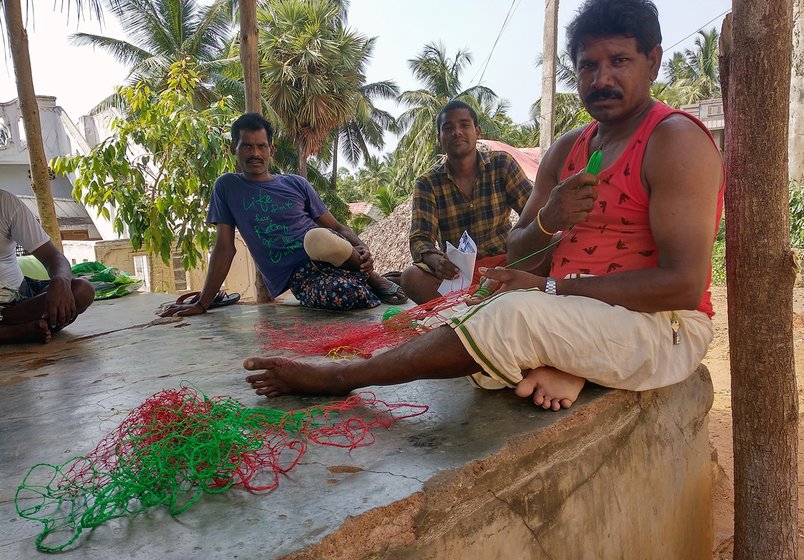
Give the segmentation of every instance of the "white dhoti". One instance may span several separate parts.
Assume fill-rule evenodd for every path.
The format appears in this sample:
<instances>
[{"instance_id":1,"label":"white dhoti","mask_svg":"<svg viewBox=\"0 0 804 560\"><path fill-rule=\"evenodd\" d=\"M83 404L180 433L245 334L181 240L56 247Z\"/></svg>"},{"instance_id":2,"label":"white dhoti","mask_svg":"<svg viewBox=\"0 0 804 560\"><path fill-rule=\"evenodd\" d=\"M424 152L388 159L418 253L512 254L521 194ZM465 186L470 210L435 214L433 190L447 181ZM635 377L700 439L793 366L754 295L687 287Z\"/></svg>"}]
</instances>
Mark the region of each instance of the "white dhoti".
<instances>
[{"instance_id":1,"label":"white dhoti","mask_svg":"<svg viewBox=\"0 0 804 560\"><path fill-rule=\"evenodd\" d=\"M484 371L473 376L475 383L484 388L514 387L523 377L521 371L549 365L606 387L640 391L671 385L686 379L698 366L705 355L713 336L711 321L704 312L687 310L651 313L636 312L586 297L548 295L535 288L502 293L453 317L447 324L455 330L467 351ZM674 333L670 323L678 320L678 344L674 344Z\"/></svg>"}]
</instances>

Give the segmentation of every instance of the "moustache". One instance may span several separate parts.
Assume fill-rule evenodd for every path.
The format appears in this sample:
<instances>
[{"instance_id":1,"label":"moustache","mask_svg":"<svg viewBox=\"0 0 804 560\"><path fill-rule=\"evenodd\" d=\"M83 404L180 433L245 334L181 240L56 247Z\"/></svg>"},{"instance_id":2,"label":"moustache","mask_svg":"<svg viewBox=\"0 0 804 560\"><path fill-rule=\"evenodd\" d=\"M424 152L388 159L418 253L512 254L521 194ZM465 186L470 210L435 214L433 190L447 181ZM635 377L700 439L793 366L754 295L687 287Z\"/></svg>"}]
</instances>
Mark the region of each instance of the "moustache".
<instances>
[{"instance_id":1,"label":"moustache","mask_svg":"<svg viewBox=\"0 0 804 560\"><path fill-rule=\"evenodd\" d=\"M254 157L256 158L250 158L246 161L249 163L255 162L259 163L263 163L263 159L262 158L258 158Z\"/></svg>"},{"instance_id":2,"label":"moustache","mask_svg":"<svg viewBox=\"0 0 804 560\"><path fill-rule=\"evenodd\" d=\"M611 99L622 99L623 97L622 92L609 88L600 89L594 90L587 95L584 99L584 103L591 103L598 100Z\"/></svg>"}]
</instances>

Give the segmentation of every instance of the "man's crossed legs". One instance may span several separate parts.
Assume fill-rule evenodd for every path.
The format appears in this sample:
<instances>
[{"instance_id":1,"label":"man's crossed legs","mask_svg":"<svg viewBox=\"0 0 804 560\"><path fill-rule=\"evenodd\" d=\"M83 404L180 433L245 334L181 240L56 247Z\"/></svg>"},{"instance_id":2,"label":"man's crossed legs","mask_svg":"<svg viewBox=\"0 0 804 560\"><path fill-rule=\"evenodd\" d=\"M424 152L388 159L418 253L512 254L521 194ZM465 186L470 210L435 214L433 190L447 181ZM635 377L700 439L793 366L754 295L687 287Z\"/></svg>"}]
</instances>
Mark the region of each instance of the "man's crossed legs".
<instances>
[{"instance_id":1,"label":"man's crossed legs","mask_svg":"<svg viewBox=\"0 0 804 560\"><path fill-rule=\"evenodd\" d=\"M604 386L633 390L647 390L680 382L694 371L704 356L712 335L711 322L705 314L695 311L674 312L681 324L681 344L674 344L670 321L673 313L639 313L591 299L574 296L551 296L533 289L500 294L454 318L449 325L434 329L397 348L368 359L318 363L295 361L284 358L248 358L243 365L249 371L263 371L245 378L257 394L273 397L285 394L316 394L339 395L370 385L390 385L421 379L449 378L462 376L489 377L501 387L515 387L517 395L533 399L537 405L554 410L572 405L587 379Z\"/></svg>"},{"instance_id":2,"label":"man's crossed legs","mask_svg":"<svg viewBox=\"0 0 804 560\"><path fill-rule=\"evenodd\" d=\"M52 334L65 326L50 325L46 319L48 282L33 280L26 278L16 294L14 301L3 304L0 310L0 344L8 344L30 342L49 342ZM75 314L70 322L87 309L94 300L95 290L89 282L83 279L73 279L70 284L75 304Z\"/></svg>"}]
</instances>

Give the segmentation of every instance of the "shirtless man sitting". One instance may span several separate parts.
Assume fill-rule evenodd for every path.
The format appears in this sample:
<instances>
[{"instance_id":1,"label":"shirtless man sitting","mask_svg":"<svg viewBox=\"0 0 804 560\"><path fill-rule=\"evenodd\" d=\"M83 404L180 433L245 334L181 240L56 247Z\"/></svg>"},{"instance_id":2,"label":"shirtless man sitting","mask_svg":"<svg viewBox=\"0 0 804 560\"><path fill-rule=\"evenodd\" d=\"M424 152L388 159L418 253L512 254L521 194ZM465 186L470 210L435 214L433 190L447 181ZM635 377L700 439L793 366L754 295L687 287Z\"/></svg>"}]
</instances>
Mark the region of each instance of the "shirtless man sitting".
<instances>
[{"instance_id":1,"label":"shirtless man sitting","mask_svg":"<svg viewBox=\"0 0 804 560\"><path fill-rule=\"evenodd\" d=\"M52 333L60 330L71 323L90 306L94 299L95 291L88 281L74 278L68 261L57 249L34 216L15 195L0 189L0 344L31 342L49 342ZM43 264L51 280L41 281L25 278L16 260L16 247L18 243Z\"/></svg>"}]
</instances>

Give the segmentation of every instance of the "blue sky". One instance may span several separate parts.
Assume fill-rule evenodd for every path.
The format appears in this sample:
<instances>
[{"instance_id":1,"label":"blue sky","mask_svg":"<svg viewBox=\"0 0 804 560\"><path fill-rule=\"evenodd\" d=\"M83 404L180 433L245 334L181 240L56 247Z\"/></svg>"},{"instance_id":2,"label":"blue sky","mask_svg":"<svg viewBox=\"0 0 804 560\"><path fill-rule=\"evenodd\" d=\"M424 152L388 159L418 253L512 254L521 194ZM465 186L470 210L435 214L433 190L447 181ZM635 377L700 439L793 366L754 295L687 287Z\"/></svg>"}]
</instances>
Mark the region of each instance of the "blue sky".
<instances>
[{"instance_id":1,"label":"blue sky","mask_svg":"<svg viewBox=\"0 0 804 560\"><path fill-rule=\"evenodd\" d=\"M464 74L464 88L481 82L511 103L509 113L516 123L527 121L530 106L540 95L541 71L534 65L542 50L543 0L351 0L348 24L363 34L377 37L373 60L368 69L368 81L394 79L403 91L420 87L409 71L407 61L416 56L427 42L442 41L450 58L461 48L470 50L474 61ZM73 47L68 44L67 35L76 31L98 33L97 21L77 21L74 12L70 17L58 11L61 0L38 1L28 27L35 86L38 95L53 95L74 121L113 91L114 86L125 82L126 71L105 54L88 47ZM702 27L720 29L723 13L731 8L731 0L658 0L665 50L671 52L693 46L695 31ZM10 56L7 52L0 68L0 102L16 98L15 80ZM581 0L560 0L559 51L564 49L564 28L581 4ZM102 33L116 37L124 37L116 22L107 17ZM384 107L397 115L403 110L392 103ZM509 9L511 16L504 26Z\"/></svg>"}]
</instances>

